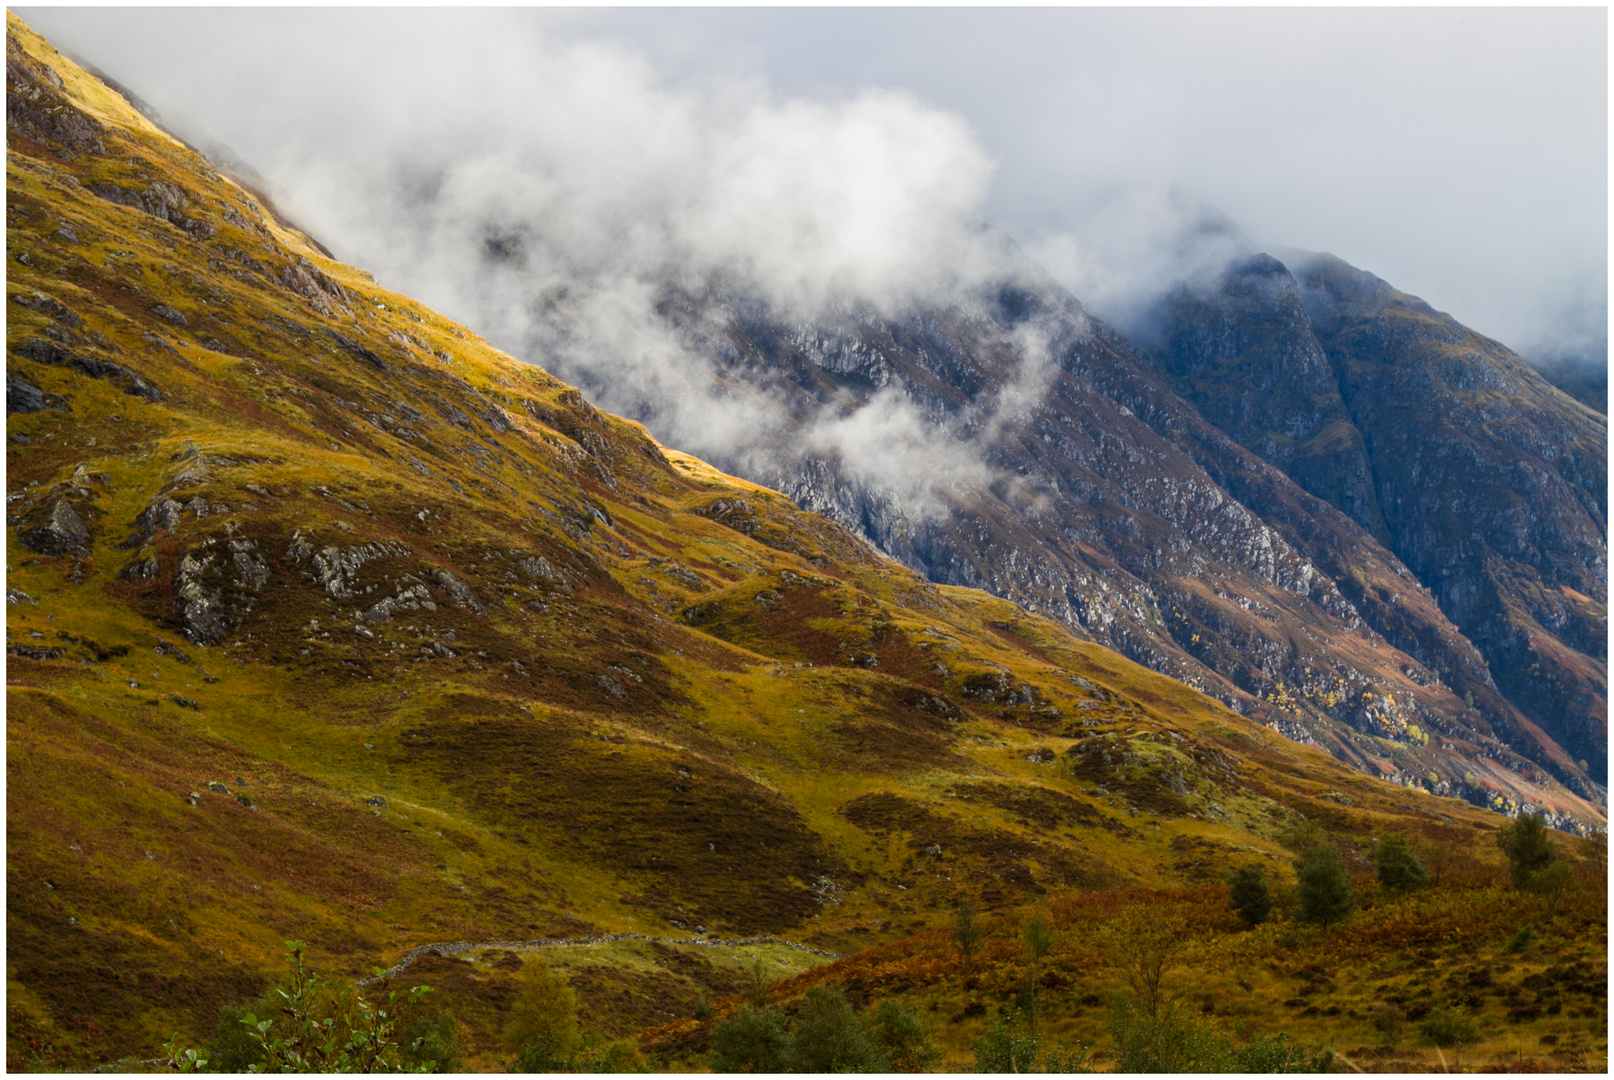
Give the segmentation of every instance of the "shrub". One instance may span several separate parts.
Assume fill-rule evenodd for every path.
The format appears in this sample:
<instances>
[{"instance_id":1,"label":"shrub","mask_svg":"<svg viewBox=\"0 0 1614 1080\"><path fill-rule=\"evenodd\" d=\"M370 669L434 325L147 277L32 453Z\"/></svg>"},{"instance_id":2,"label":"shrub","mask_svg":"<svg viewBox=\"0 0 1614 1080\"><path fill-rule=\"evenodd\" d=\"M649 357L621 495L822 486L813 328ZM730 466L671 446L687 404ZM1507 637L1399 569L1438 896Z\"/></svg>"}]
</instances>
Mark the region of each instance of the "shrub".
<instances>
[{"instance_id":1,"label":"shrub","mask_svg":"<svg viewBox=\"0 0 1614 1080\"><path fill-rule=\"evenodd\" d=\"M1509 939L1505 947L1508 952L1521 952L1530 947L1537 939L1539 935L1532 924L1525 924L1518 929Z\"/></svg>"},{"instance_id":2,"label":"shrub","mask_svg":"<svg viewBox=\"0 0 1614 1080\"><path fill-rule=\"evenodd\" d=\"M1334 847L1329 843L1308 849L1295 863L1298 881L1296 889L1300 920L1326 926L1341 922L1354 910L1355 903L1350 891L1348 875Z\"/></svg>"},{"instance_id":3,"label":"shrub","mask_svg":"<svg viewBox=\"0 0 1614 1080\"><path fill-rule=\"evenodd\" d=\"M629 1040L605 1041L598 1036L590 1034L584 1036L581 1049L573 1064L573 1071L584 1073L601 1074L645 1073L650 1071L649 1065L636 1042Z\"/></svg>"},{"instance_id":4,"label":"shrub","mask_svg":"<svg viewBox=\"0 0 1614 1080\"><path fill-rule=\"evenodd\" d=\"M1531 874L1526 883L1527 889L1543 898L1547 905L1547 918L1553 918L1560 903L1570 887L1574 883L1575 875L1573 868L1563 861L1553 861Z\"/></svg>"},{"instance_id":5,"label":"shrub","mask_svg":"<svg viewBox=\"0 0 1614 1080\"><path fill-rule=\"evenodd\" d=\"M461 1071L462 1064L457 1021L451 1012L445 1011L433 1016L422 1017L405 1029L401 1060L408 1065L424 1065L431 1063L429 1071L439 1073L455 1073Z\"/></svg>"},{"instance_id":6,"label":"shrub","mask_svg":"<svg viewBox=\"0 0 1614 1080\"><path fill-rule=\"evenodd\" d=\"M356 994L353 987L338 987L308 968L303 961L303 942L287 942L290 976L265 996L281 1015L259 1021L253 1011L244 1011L236 1019L257 1047L242 1054L254 1058L247 1067L264 1072L427 1072L435 1065L433 1061L405 1062L395 1038L397 991L390 992L386 1008L377 1008ZM195 1050L178 1050L177 1035L164 1046L167 1067L184 1071L200 1071L210 1063ZM407 1004L415 1004L431 989L417 986L403 995Z\"/></svg>"},{"instance_id":7,"label":"shrub","mask_svg":"<svg viewBox=\"0 0 1614 1080\"><path fill-rule=\"evenodd\" d=\"M1226 1037L1209 1025L1167 1006L1154 1016L1126 1001L1114 1013L1110 1026L1116 1072L1131 1073L1232 1072L1236 1066L1232 1048Z\"/></svg>"},{"instance_id":8,"label":"shrub","mask_svg":"<svg viewBox=\"0 0 1614 1080\"><path fill-rule=\"evenodd\" d=\"M1181 917L1167 916L1141 907L1127 909L1103 930L1101 937L1111 962L1127 979L1146 1013L1152 1018L1156 1016L1163 998L1165 975L1179 960L1188 942L1187 924Z\"/></svg>"},{"instance_id":9,"label":"shrub","mask_svg":"<svg viewBox=\"0 0 1614 1080\"><path fill-rule=\"evenodd\" d=\"M1085 1047L1067 1048L1061 1043L1044 1052L1040 1035L1024 1031L1023 1018L1015 1009L1007 1008L987 1024L974 1050L977 1073L1083 1073L1092 1071L1086 1066L1089 1052Z\"/></svg>"},{"instance_id":10,"label":"shrub","mask_svg":"<svg viewBox=\"0 0 1614 1080\"><path fill-rule=\"evenodd\" d=\"M943 1050L935 1041L929 1028L920 1018L902 1008L894 1001L889 999L881 1002L874 1012L871 1027L871 1035L884 1054L891 1070L899 1072L925 1072L943 1057Z\"/></svg>"},{"instance_id":11,"label":"shrub","mask_svg":"<svg viewBox=\"0 0 1614 1080\"><path fill-rule=\"evenodd\" d=\"M1334 1057L1332 1049L1313 1050L1293 1043L1285 1032L1274 1036L1258 1035L1247 1045L1236 1049L1233 1053L1234 1071L1246 1073L1328 1073Z\"/></svg>"},{"instance_id":12,"label":"shrub","mask_svg":"<svg viewBox=\"0 0 1614 1080\"><path fill-rule=\"evenodd\" d=\"M1557 859L1557 853L1550 839L1544 817L1539 814L1523 814L1498 830L1496 837L1497 844L1508 860L1510 878L1515 889L1524 889L1532 876Z\"/></svg>"},{"instance_id":13,"label":"shrub","mask_svg":"<svg viewBox=\"0 0 1614 1080\"><path fill-rule=\"evenodd\" d=\"M775 1073L785 1071L792 1059L792 1037L785 1027L785 1013L770 1004L762 1006L747 1004L729 1019L719 1022L713 1034L713 1050L710 1062L712 1071L720 1073Z\"/></svg>"},{"instance_id":14,"label":"shrub","mask_svg":"<svg viewBox=\"0 0 1614 1080\"><path fill-rule=\"evenodd\" d=\"M1461 1047L1479 1041L1475 1026L1462 1011L1454 1008L1439 1008L1431 1011L1420 1025L1420 1030L1434 1045L1444 1048Z\"/></svg>"},{"instance_id":15,"label":"shrub","mask_svg":"<svg viewBox=\"0 0 1614 1080\"><path fill-rule=\"evenodd\" d=\"M1266 921L1274 904L1264 878L1264 868L1252 865L1235 870L1227 879L1230 887L1228 905L1247 925L1253 927Z\"/></svg>"},{"instance_id":16,"label":"shrub","mask_svg":"<svg viewBox=\"0 0 1614 1080\"><path fill-rule=\"evenodd\" d=\"M973 960L975 952L985 936L985 928L978 920L973 902L965 899L956 913L953 934L953 941L962 959L967 973L973 970Z\"/></svg>"},{"instance_id":17,"label":"shrub","mask_svg":"<svg viewBox=\"0 0 1614 1080\"><path fill-rule=\"evenodd\" d=\"M562 975L551 970L540 957L525 966L503 1035L507 1047L516 1054L515 1072L554 1072L567 1068L579 1044L575 995Z\"/></svg>"},{"instance_id":18,"label":"shrub","mask_svg":"<svg viewBox=\"0 0 1614 1080\"><path fill-rule=\"evenodd\" d=\"M820 985L808 990L797 1012L792 1030L791 1071L816 1073L888 1071L885 1056L842 992L834 987Z\"/></svg>"},{"instance_id":19,"label":"shrub","mask_svg":"<svg viewBox=\"0 0 1614 1080\"><path fill-rule=\"evenodd\" d=\"M1403 892L1418 888L1428 883L1429 875L1413 852L1403 833L1388 833L1381 839L1375 858L1378 881L1381 887L1390 892Z\"/></svg>"},{"instance_id":20,"label":"shrub","mask_svg":"<svg viewBox=\"0 0 1614 1080\"><path fill-rule=\"evenodd\" d=\"M1370 1011L1369 1017L1375 1028L1384 1033L1387 1039L1393 1042L1406 1016L1399 1007L1393 1003L1385 1002L1377 1005Z\"/></svg>"}]
</instances>

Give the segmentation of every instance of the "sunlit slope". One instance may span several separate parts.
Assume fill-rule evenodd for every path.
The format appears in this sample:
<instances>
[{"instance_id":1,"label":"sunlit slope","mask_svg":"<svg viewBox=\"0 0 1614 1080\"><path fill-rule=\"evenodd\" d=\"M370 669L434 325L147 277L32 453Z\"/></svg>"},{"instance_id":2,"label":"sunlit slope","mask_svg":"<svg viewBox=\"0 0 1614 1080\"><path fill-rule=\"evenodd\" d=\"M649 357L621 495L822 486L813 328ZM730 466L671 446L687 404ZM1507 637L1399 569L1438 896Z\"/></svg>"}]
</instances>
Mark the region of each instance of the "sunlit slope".
<instances>
[{"instance_id":1,"label":"sunlit slope","mask_svg":"<svg viewBox=\"0 0 1614 1080\"><path fill-rule=\"evenodd\" d=\"M50 1045L56 1063L92 1064L211 1029L219 1005L262 989L287 938L306 939L316 967L355 975L425 942L573 936L604 930L779 934L843 952L928 925L967 894L998 907L1066 886L1211 882L1232 862L1280 857L1271 836L1298 812L1350 835L1438 820L1466 833L1486 827L1479 811L1372 781L1007 602L930 584L788 500L657 446L637 425L595 411L573 390L331 258L8 16L8 707L7 903L8 1045L18 1062Z\"/></svg>"}]
</instances>

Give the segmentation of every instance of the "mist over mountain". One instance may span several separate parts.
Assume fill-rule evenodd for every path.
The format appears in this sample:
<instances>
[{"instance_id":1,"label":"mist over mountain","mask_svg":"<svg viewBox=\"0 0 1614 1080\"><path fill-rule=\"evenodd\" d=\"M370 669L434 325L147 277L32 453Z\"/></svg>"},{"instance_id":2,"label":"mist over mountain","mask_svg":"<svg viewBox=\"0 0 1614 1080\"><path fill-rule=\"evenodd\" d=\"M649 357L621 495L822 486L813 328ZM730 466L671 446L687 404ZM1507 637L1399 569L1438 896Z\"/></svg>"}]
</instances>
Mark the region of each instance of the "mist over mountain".
<instances>
[{"instance_id":1,"label":"mist over mountain","mask_svg":"<svg viewBox=\"0 0 1614 1080\"><path fill-rule=\"evenodd\" d=\"M1414 556L1407 521L1389 522L1371 436L1389 425L1340 377L1336 346L1292 281L1267 298L1258 280L1291 278L1294 256L1230 289L1226 267L1259 264L1260 244L1224 215L1170 185L1120 184L1096 203L1084 233L1041 233L1023 250L986 220L996 165L964 118L904 91L878 88L786 97L747 72L675 78L630 44L556 34L517 19L493 37L479 24L323 14L312 40L295 23L251 21L261 56L294 50L318 77L262 84L218 55L186 58L230 103L228 140L283 189L283 207L333 248L579 387L602 408L643 421L660 440L791 495L936 581L988 588L1375 772L1488 800L1473 761L1502 764L1501 788L1535 804L1537 768L1597 800L1606 766L1604 657L1597 650L1606 509L1593 498L1548 543L1559 565L1533 591L1532 622L1585 658L1542 669L1531 632L1504 649L1486 620L1509 626L1506 598L1476 606L1469 593L1487 574L1446 582L1439 567L1485 563L1466 547L1472 504ZM1595 488L1600 429L1542 385L1530 388L1573 433L1573 490ZM162 113L199 144L208 107L188 90ZM1531 471L1508 460L1496 481L1511 499L1532 506ZM1229 360L1226 317L1264 343ZM1414 461L1447 448L1422 444L1394 451ZM1196 315L1180 298L1224 295ZM1510 680L1500 687L1492 668L1506 653ZM1472 451L1488 461L1504 450L1493 440ZM365 64L340 55L363 40ZM1427 747L1407 729L1446 735ZM1582 600L1540 599L1561 586Z\"/></svg>"}]
</instances>

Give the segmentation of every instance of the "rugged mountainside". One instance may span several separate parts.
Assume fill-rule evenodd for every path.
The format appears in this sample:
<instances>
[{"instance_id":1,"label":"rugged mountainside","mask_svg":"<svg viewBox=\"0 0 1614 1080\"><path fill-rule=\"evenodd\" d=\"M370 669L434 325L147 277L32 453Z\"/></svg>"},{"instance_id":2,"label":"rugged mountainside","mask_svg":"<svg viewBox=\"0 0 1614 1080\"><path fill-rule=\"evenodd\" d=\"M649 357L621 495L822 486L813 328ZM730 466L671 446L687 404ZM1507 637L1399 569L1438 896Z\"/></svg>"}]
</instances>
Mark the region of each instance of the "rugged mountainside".
<instances>
[{"instance_id":1,"label":"rugged mountainside","mask_svg":"<svg viewBox=\"0 0 1614 1080\"><path fill-rule=\"evenodd\" d=\"M1598 778L1606 776L1606 451L1606 418L1555 390L1513 353L1369 275L1328 256L1309 258L1292 274L1281 262L1263 255L1231 268L1213 291L1178 293L1164 316L1158 363L1184 397L1236 441L1286 471L1300 486L1337 506L1396 553L1485 657L1499 692Z\"/></svg>"},{"instance_id":2,"label":"rugged mountainside","mask_svg":"<svg viewBox=\"0 0 1614 1080\"><path fill-rule=\"evenodd\" d=\"M781 401L794 421L720 463L856 530L932 581L983 588L1021 603L1298 739L1310 739L1376 775L1498 806L1526 803L1573 814L1577 799L1558 795L1559 783L1601 805L1602 786L1529 715L1498 691L1484 658L1397 556L1385 548L1362 435L1353 427L1320 347L1314 342L1253 392L1309 402L1276 458L1312 483L1321 499L1232 440L1162 382L1150 357L1081 309L1079 303L1023 261L998 283L954 304L891 315L853 306L811 325L798 325L744 296L669 292L661 309L690 347L713 357L720 379ZM984 478L938 464L940 511L811 447L813 425L895 399L990 471ZM590 371L560 367L593 397L656 428L659 404ZM1358 509L1366 525L1335 509L1327 498ZM1240 393L1222 390L1229 409L1247 408ZM1286 316L1300 325L1309 317L1295 301Z\"/></svg>"},{"instance_id":3,"label":"rugged mountainside","mask_svg":"<svg viewBox=\"0 0 1614 1080\"><path fill-rule=\"evenodd\" d=\"M287 938L305 939L320 970L353 975L432 941L505 941L629 929L656 935L783 933L841 952L927 928L966 896L996 909L1061 888L1218 882L1233 861L1288 865L1275 836L1304 817L1363 852L1388 828L1492 858L1493 814L1374 780L1003 599L929 582L786 498L660 446L635 424L594 410L576 391L331 258L7 14L7 288L7 1035L10 1060L79 1068L210 1031L220 1006L263 990ZM1088 601L1116 624L1151 626L1121 565L1158 559L1182 618L1206 626L1244 609L1216 595L1262 596L1262 608L1215 639L1256 649L1334 638L1307 654L1335 681L1342 650L1429 716L1464 717L1449 690L1391 671L1410 662L1359 624L1370 607L1339 594L1307 549L1312 529L1358 538L1363 590L1403 587L1404 572L1343 517L1219 435L1146 379L1133 356L1097 333L1075 343L1062 379L1077 388L1099 376L1081 365L1125 361L1132 411L1088 403L1090 426L1054 426L1093 478L1092 504L1123 524L1087 545ZM1488 784L1590 817L1596 813L1483 735L1441 736L1426 747L1397 736L1347 744L1445 769L1459 744ZM642 970L612 974L641 1025L670 1020L692 1004L675 980ZM1228 495L1243 488L1286 508L1299 524L1265 527ZM1149 543L1143 527L1189 531L1217 519L1196 550ZM1236 478L1208 486L1176 441ZM1444 642L1432 603L1419 626Z\"/></svg>"}]
</instances>

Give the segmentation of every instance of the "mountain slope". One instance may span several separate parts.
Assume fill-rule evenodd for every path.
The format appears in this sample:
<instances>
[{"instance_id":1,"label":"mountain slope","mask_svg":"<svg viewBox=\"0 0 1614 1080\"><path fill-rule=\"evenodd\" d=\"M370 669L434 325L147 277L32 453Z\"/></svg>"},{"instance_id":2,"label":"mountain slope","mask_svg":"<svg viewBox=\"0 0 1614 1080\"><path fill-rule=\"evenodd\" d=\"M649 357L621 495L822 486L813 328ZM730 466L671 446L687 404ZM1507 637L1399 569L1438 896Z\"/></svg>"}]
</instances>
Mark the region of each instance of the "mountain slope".
<instances>
[{"instance_id":1,"label":"mountain slope","mask_svg":"<svg viewBox=\"0 0 1614 1080\"><path fill-rule=\"evenodd\" d=\"M595 411L576 391L329 257L8 14L8 702L7 903L8 1053L64 1067L150 1054L171 1032L205 1036L223 1003L255 996L272 978L284 939L304 939L318 968L349 976L434 941L505 941L633 929L660 935L782 933L842 952L926 927L967 895L995 908L1064 888L1216 881L1233 860L1283 860L1275 835L1303 816L1364 844L1381 829L1439 827L1484 852L1493 815L1373 780L1016 605L969 589L936 586L784 497L659 446L636 424ZM674 1017L671 991L637 1014L644 1024Z\"/></svg>"},{"instance_id":2,"label":"mountain slope","mask_svg":"<svg viewBox=\"0 0 1614 1080\"><path fill-rule=\"evenodd\" d=\"M1360 526L1229 440L1159 380L1149 359L1022 260L996 284L952 303L889 313L850 304L805 326L743 294L667 292L659 309L692 350L711 357L721 384L768 397L784 420L739 451L718 451L717 463L774 487L852 529L934 581L983 588L1016 601L1300 739L1313 740L1370 773L1496 805L1527 803L1574 816L1581 801L1559 784L1599 802L1601 790L1553 740L1497 692L1483 659L1401 562ZM903 451L936 480L934 489L814 448L816 430L887 410L910 410L921 430L939 436ZM656 428L665 407L586 363L559 368L599 400ZM1351 438L1337 393L1311 453L1320 461L1332 452L1322 428Z\"/></svg>"},{"instance_id":3,"label":"mountain slope","mask_svg":"<svg viewBox=\"0 0 1614 1080\"><path fill-rule=\"evenodd\" d=\"M1351 516L1395 551L1484 656L1497 688L1515 708L1597 777L1606 776L1606 418L1556 392L1517 356L1371 276L1330 257L1310 258L1293 275L1279 261L1262 255L1230 268L1212 291L1179 291L1164 314L1158 362L1184 396L1227 433ZM1246 397L1235 390L1248 383L1263 391Z\"/></svg>"}]
</instances>

